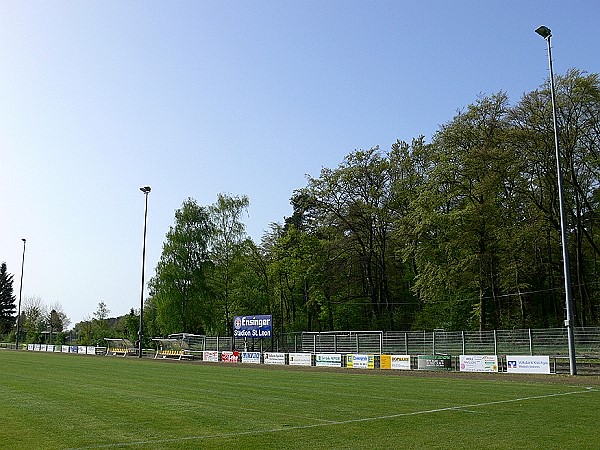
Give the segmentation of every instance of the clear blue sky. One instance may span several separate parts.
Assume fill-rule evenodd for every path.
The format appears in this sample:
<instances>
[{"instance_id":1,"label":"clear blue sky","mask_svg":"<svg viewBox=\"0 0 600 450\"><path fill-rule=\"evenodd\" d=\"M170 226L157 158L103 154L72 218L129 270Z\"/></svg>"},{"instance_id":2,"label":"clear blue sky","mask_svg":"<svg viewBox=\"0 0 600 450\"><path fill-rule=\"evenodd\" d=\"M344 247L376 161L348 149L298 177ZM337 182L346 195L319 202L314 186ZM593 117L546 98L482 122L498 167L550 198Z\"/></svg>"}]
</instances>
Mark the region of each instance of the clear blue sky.
<instances>
[{"instance_id":1,"label":"clear blue sky","mask_svg":"<svg viewBox=\"0 0 600 450\"><path fill-rule=\"evenodd\" d=\"M322 167L336 167L353 149L377 146L387 150L396 139L409 140L423 133L428 141L438 128L480 95L505 90L513 102L543 83L548 74L546 42L533 31L542 23L553 30L553 53L557 75L572 67L600 73L599 1L327 1L27 1L3 0L0 24L0 258L15 276L14 290L18 297L23 237L27 239L22 297L40 296L47 304L59 303L74 323L92 315L100 301L107 303L113 317L139 307L144 198L138 187L150 184L146 280L152 276L175 211L188 196L207 206L215 201L218 192L248 196L251 204L246 222L249 235L258 243L265 229L291 214L289 199L294 189L306 186L306 173L317 177Z\"/></svg>"}]
</instances>

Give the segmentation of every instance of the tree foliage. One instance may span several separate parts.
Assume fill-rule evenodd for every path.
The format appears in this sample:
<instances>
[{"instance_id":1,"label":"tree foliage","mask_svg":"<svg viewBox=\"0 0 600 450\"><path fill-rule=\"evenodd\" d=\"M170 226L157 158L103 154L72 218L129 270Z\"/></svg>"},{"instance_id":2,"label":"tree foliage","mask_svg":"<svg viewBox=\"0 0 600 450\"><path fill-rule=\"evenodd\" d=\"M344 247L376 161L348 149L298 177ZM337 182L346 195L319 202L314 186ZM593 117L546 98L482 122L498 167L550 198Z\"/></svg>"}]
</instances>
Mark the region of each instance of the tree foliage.
<instances>
[{"instance_id":1,"label":"tree foliage","mask_svg":"<svg viewBox=\"0 0 600 450\"><path fill-rule=\"evenodd\" d=\"M15 301L16 299L13 293L13 275L8 273L6 263L2 262L0 265L0 335L4 334L10 331L15 321Z\"/></svg>"},{"instance_id":2,"label":"tree foliage","mask_svg":"<svg viewBox=\"0 0 600 450\"><path fill-rule=\"evenodd\" d=\"M207 208L199 205L191 198L185 201L180 209L175 212L175 223L167 234L160 260L156 269L156 274L150 281L150 293L156 312L155 321L158 328L165 334L183 331L202 334L214 330L217 319L213 313L214 296L207 283L206 276L211 264L209 256L209 243L214 231Z\"/></svg>"},{"instance_id":3,"label":"tree foliage","mask_svg":"<svg viewBox=\"0 0 600 450\"><path fill-rule=\"evenodd\" d=\"M42 331L46 331L46 320L48 316L48 309L42 298L38 296L29 296L24 298L23 297L22 310L21 327L23 331L27 336L27 342L33 343L37 342L41 342Z\"/></svg>"},{"instance_id":4,"label":"tree foliage","mask_svg":"<svg viewBox=\"0 0 600 450\"><path fill-rule=\"evenodd\" d=\"M189 198L175 216L175 225L169 230L147 303L148 325L157 335L183 331L228 334L232 319L237 314L273 314L275 334L304 330L378 329L383 330L434 329L483 329L561 326L565 315L553 127L548 84L544 84L512 105L504 92L481 97L439 128L428 144L423 137L395 142L387 152L377 147L352 151L336 168L324 168L291 196L292 213L282 224L274 223L257 245L246 237L242 218L249 205L248 198L219 194L216 203L204 208ZM567 203L568 239L577 325L599 325L600 294L598 260L600 256L600 76L572 70L556 78L559 134Z\"/></svg>"},{"instance_id":5,"label":"tree foliage","mask_svg":"<svg viewBox=\"0 0 600 450\"><path fill-rule=\"evenodd\" d=\"M243 289L238 283L244 267L244 254L246 237L245 226L241 219L250 204L247 196L235 197L220 193L217 197L217 202L208 207L211 226L213 232L209 239L209 255L211 263L209 277L209 283L219 309L223 309L221 315L224 323L217 328L228 335L231 328L232 320L231 311L237 308Z\"/></svg>"}]
</instances>

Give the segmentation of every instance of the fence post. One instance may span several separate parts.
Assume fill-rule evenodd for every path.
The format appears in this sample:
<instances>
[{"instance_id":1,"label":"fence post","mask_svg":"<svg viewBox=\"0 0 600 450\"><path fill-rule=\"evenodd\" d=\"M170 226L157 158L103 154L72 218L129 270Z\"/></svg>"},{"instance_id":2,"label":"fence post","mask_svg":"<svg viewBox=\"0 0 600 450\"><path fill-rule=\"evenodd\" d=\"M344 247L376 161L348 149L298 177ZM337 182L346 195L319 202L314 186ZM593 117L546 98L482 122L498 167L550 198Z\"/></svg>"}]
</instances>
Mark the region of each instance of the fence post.
<instances>
[{"instance_id":1,"label":"fence post","mask_svg":"<svg viewBox=\"0 0 600 450\"><path fill-rule=\"evenodd\" d=\"M313 353L317 354L316 353L316 334L313 334Z\"/></svg>"},{"instance_id":2,"label":"fence post","mask_svg":"<svg viewBox=\"0 0 600 450\"><path fill-rule=\"evenodd\" d=\"M493 334L494 338L494 353L497 357L498 354L497 345L497 332L495 329Z\"/></svg>"},{"instance_id":3,"label":"fence post","mask_svg":"<svg viewBox=\"0 0 600 450\"><path fill-rule=\"evenodd\" d=\"M461 331L462 345L462 354L464 355L466 354L465 337L464 331Z\"/></svg>"},{"instance_id":4,"label":"fence post","mask_svg":"<svg viewBox=\"0 0 600 450\"><path fill-rule=\"evenodd\" d=\"M434 355L436 354L435 343L435 331L436 330L432 331L432 354Z\"/></svg>"},{"instance_id":5,"label":"fence post","mask_svg":"<svg viewBox=\"0 0 600 450\"><path fill-rule=\"evenodd\" d=\"M530 355L533 355L532 337L532 335L531 328L529 328L528 331L529 339L529 343Z\"/></svg>"},{"instance_id":6,"label":"fence post","mask_svg":"<svg viewBox=\"0 0 600 450\"><path fill-rule=\"evenodd\" d=\"M405 334L405 355L409 354L408 349L408 334L407 332L403 333Z\"/></svg>"},{"instance_id":7,"label":"fence post","mask_svg":"<svg viewBox=\"0 0 600 450\"><path fill-rule=\"evenodd\" d=\"M380 349L379 354L381 355L383 352L383 332L380 332Z\"/></svg>"}]
</instances>

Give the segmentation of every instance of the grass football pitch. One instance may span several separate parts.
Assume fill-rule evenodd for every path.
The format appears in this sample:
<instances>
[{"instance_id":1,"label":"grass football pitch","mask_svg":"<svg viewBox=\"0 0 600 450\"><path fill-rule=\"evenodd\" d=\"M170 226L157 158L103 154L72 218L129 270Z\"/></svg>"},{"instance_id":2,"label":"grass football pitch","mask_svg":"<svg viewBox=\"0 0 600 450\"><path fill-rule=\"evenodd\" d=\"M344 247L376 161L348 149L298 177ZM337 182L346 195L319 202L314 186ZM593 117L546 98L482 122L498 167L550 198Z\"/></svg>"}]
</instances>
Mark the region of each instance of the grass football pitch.
<instances>
[{"instance_id":1,"label":"grass football pitch","mask_svg":"<svg viewBox=\"0 0 600 450\"><path fill-rule=\"evenodd\" d=\"M82 356L0 350L0 449L95 449L99 448L170 449L218 448L227 449L306 449L485 448L600 449L600 377L522 376L503 374L436 374L419 372L363 371L344 369L271 367L242 364L196 363L130 358Z\"/></svg>"}]
</instances>

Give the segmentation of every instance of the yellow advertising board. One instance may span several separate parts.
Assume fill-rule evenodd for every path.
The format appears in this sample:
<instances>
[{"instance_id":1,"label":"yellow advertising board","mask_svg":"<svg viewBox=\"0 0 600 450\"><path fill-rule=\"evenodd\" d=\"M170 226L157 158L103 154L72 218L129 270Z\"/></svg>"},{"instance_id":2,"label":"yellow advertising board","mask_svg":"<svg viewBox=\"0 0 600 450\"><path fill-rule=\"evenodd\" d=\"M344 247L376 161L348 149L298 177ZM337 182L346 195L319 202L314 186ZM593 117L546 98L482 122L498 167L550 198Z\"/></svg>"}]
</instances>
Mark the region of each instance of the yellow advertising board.
<instances>
[{"instance_id":1,"label":"yellow advertising board","mask_svg":"<svg viewBox=\"0 0 600 450\"><path fill-rule=\"evenodd\" d=\"M383 369L391 369L391 363L392 359L391 355L382 354L380 357L380 368Z\"/></svg>"}]
</instances>

